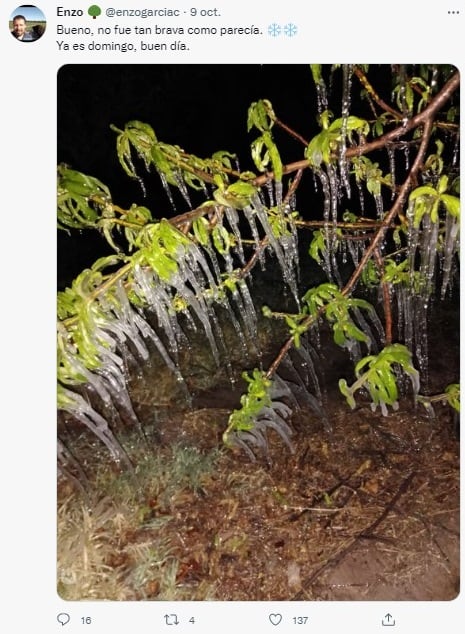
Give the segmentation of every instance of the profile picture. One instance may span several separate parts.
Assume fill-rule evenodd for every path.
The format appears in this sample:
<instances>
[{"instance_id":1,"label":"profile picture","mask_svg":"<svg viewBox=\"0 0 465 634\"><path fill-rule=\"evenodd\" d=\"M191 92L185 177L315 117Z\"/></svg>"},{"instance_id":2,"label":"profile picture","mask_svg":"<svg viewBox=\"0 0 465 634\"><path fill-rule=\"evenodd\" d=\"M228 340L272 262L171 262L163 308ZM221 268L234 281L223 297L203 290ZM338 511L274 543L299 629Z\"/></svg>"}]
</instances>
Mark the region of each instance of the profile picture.
<instances>
[{"instance_id":1,"label":"profile picture","mask_svg":"<svg viewBox=\"0 0 465 634\"><path fill-rule=\"evenodd\" d=\"M46 27L46 22L45 17L41 10L34 5L19 5L10 16L9 25L10 31L14 38L22 42L34 42L41 38L45 31Z\"/></svg>"}]
</instances>

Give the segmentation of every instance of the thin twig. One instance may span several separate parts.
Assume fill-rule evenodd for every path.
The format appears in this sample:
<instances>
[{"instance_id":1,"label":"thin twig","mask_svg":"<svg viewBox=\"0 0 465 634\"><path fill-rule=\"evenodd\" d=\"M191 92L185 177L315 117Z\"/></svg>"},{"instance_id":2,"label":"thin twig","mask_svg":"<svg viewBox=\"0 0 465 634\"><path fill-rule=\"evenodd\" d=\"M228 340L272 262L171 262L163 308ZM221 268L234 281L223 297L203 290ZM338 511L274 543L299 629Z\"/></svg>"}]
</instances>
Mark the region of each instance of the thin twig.
<instances>
[{"instance_id":1,"label":"thin twig","mask_svg":"<svg viewBox=\"0 0 465 634\"><path fill-rule=\"evenodd\" d=\"M276 117L273 119L276 125L277 125L284 130L291 136L298 140L299 141L306 147L308 146L309 142L302 136L291 128L285 124L279 119Z\"/></svg>"},{"instance_id":2,"label":"thin twig","mask_svg":"<svg viewBox=\"0 0 465 634\"><path fill-rule=\"evenodd\" d=\"M429 141L432 130L433 122L433 112L425 122L421 144L413 165L392 207L383 220L376 234L375 234L351 277L340 293L344 295L349 295L352 291L367 263L384 237L386 231L401 210L406 199L409 191L415 182L417 173L422 165ZM275 372L286 354L294 344L294 338L290 337L283 345L274 361L273 361L266 374L266 378L270 378ZM301 325L309 329L326 310L327 304L320 308L316 315L310 315Z\"/></svg>"},{"instance_id":3,"label":"thin twig","mask_svg":"<svg viewBox=\"0 0 465 634\"><path fill-rule=\"evenodd\" d=\"M405 494L416 472L412 471L402 482L395 494L385 507L383 511L368 527L357 533L350 543L325 562L325 563L314 571L305 581L302 588L291 600L296 601L306 599L306 590L322 573L338 565L356 546L362 539L372 538L375 530L386 518L396 505L401 496Z\"/></svg>"},{"instance_id":4,"label":"thin twig","mask_svg":"<svg viewBox=\"0 0 465 634\"><path fill-rule=\"evenodd\" d=\"M381 98L371 84L362 69L355 65L354 68L354 73L371 98L379 105L381 109L391 114L397 119L401 119L404 117L401 113L394 109L385 102Z\"/></svg>"}]
</instances>

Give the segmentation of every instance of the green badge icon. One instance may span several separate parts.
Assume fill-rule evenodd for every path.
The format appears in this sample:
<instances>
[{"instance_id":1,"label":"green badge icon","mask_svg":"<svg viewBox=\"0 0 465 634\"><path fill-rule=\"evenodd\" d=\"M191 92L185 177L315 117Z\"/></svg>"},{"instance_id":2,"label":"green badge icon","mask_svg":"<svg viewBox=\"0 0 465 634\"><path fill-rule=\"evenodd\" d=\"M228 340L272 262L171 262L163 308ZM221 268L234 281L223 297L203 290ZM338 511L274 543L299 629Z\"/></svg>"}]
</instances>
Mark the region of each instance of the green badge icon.
<instances>
[{"instance_id":1,"label":"green badge icon","mask_svg":"<svg viewBox=\"0 0 465 634\"><path fill-rule=\"evenodd\" d=\"M94 18L92 19L96 19L101 13L101 8L97 5L91 5L88 9L88 14Z\"/></svg>"}]
</instances>

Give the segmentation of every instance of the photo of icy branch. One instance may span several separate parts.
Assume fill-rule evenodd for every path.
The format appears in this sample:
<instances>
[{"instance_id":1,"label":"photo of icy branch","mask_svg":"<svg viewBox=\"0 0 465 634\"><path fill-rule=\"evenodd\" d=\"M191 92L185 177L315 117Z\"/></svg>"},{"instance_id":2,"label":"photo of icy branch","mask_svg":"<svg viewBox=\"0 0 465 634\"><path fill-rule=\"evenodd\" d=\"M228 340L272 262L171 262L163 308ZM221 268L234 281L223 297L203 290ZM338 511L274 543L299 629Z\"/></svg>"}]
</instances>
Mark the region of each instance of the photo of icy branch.
<instances>
[{"instance_id":1,"label":"photo of icy branch","mask_svg":"<svg viewBox=\"0 0 465 634\"><path fill-rule=\"evenodd\" d=\"M292 66L132 66L68 65L58 73L57 218L58 222L57 369L58 552L57 581L59 596L71 600L452 600L459 593L459 364L460 80L457 68L446 65L311 64Z\"/></svg>"}]
</instances>

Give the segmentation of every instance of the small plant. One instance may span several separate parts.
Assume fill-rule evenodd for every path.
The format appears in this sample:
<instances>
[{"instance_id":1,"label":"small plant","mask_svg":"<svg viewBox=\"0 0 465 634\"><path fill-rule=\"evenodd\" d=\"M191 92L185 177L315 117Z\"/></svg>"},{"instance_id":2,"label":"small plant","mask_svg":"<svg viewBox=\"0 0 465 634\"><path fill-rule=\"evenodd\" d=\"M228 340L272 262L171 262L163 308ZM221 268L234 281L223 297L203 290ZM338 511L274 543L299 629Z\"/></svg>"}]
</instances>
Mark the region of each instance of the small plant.
<instances>
[{"instance_id":1,"label":"small plant","mask_svg":"<svg viewBox=\"0 0 465 634\"><path fill-rule=\"evenodd\" d=\"M175 188L186 204L186 212L156 219L147 207L134 203L127 210L117 206L107 185L66 165L58 165L57 209L60 230L93 229L100 231L115 252L81 273L58 297L57 351L58 355L58 408L88 427L107 447L115 461L131 469L131 463L115 431L120 418L130 422L144 437L143 425L134 411L128 386L128 365L146 362L157 353L190 399L179 360L181 351L189 345L186 331L202 331L217 367L226 367L234 383L229 352L225 343L218 313L225 312L245 353L257 340L257 316L251 272L272 256L279 265L284 285L295 303L295 312L279 313L263 307L264 316L284 319L290 333L268 368L250 369L243 374L248 390L229 419L223 438L226 445L239 444L253 458L257 448L267 453L267 433L274 429L292 451L290 418L294 408L304 402L320 415L321 403L317 381L305 382L292 358L292 350L306 357L305 366L312 367L307 334L317 332L323 320L331 327L335 344L348 351L357 380L350 387L343 378L338 384L350 407L355 407L355 394L363 389L384 415L398 406L400 377L408 375L416 398L420 399L422 372L426 370L428 311L437 288L443 300L450 291L458 266L460 205L457 151L447 151L458 139L459 72L451 66L418 65L377 67L354 65L310 66L316 89L318 131L310 140L281 121L272 103L264 98L252 103L247 114L247 131L258 135L251 141L251 158L257 172L240 170L236 153L219 149L210 157L198 157L182 147L162 142L150 124L133 119L122 127L110 126L116 137L116 154L125 174L145 187L140 169L157 173L171 204ZM314 231L308 255L321 265L328 282L299 291L299 233L308 230ZM317 220L303 219L297 204L299 189L304 181L318 190ZM300 148L293 162L283 162L278 135L289 134ZM376 85L379 72L393 85L390 103L380 98ZM340 78L342 101L330 108L328 84ZM380 301L376 308L362 293L377 288ZM459 403L453 387L445 393L454 407ZM193 209L190 194L203 195L204 201ZM279 371L286 365L294 380L284 380ZM394 160L401 152L404 160L402 169ZM362 345L369 354L362 357Z\"/></svg>"},{"instance_id":2,"label":"small plant","mask_svg":"<svg viewBox=\"0 0 465 634\"><path fill-rule=\"evenodd\" d=\"M412 364L411 354L406 347L400 344L393 344L383 349L377 356L371 355L360 360L355 367L355 373L357 380L349 387L345 379L339 379L339 389L346 398L347 402L352 409L356 407L355 392L365 389L371 397L371 407L373 411L379 406L383 415L388 416L387 405L391 406L394 410L398 410L398 389L397 384L399 377L399 369L408 375L411 381L414 394L416 398L420 389L419 374Z\"/></svg>"}]
</instances>

